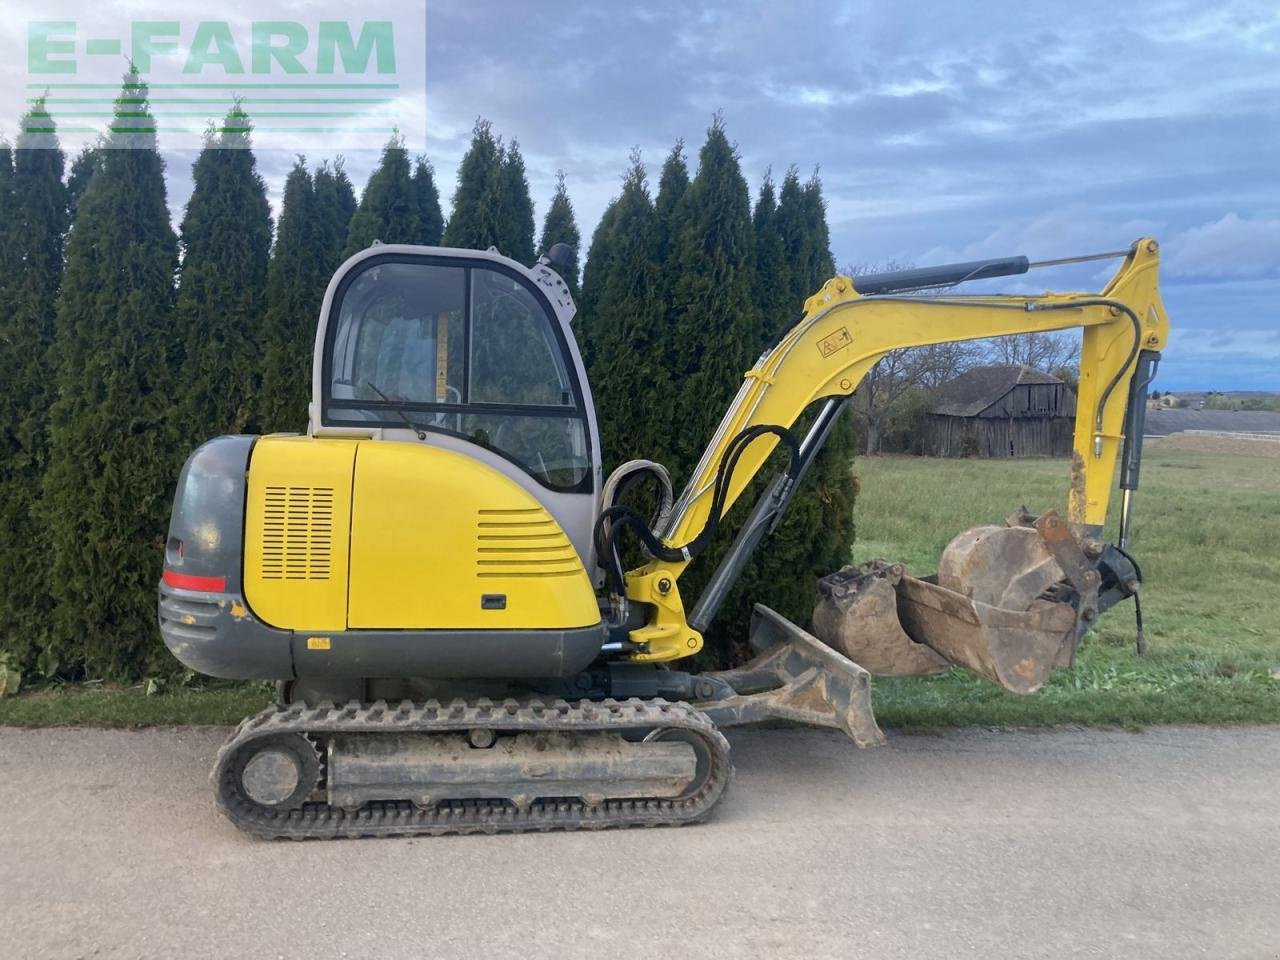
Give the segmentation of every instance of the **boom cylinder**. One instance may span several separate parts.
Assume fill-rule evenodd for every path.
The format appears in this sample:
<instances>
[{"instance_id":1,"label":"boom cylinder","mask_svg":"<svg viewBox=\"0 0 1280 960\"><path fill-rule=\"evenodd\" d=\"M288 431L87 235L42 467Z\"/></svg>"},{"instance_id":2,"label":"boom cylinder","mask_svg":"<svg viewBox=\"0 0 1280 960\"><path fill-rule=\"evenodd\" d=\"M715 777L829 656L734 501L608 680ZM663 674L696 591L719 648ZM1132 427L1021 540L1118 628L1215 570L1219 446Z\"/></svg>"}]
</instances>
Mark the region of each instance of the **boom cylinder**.
<instances>
[{"instance_id":1,"label":"boom cylinder","mask_svg":"<svg viewBox=\"0 0 1280 960\"><path fill-rule=\"evenodd\" d=\"M1031 266L1026 256L1011 257L940 265L928 267L861 275L853 278L854 287L861 295L876 295L932 287L952 286L966 281L1024 274Z\"/></svg>"}]
</instances>

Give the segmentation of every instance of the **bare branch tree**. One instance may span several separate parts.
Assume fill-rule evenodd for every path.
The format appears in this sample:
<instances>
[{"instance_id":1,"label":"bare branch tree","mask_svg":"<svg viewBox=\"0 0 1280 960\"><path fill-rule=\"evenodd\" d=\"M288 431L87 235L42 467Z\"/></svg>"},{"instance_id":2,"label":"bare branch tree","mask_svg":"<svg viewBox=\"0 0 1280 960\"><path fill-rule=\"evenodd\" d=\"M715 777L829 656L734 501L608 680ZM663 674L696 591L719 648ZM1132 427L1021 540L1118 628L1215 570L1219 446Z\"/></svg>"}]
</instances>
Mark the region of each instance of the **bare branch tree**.
<instances>
[{"instance_id":1,"label":"bare branch tree","mask_svg":"<svg viewBox=\"0 0 1280 960\"><path fill-rule=\"evenodd\" d=\"M866 454L879 453L885 424L895 403L911 391L922 389L931 392L975 363L978 357L973 344L965 342L948 342L888 352L874 365L854 392L851 408L854 416L862 425ZM854 277L870 273L910 269L911 265L890 261L883 264L862 264L845 266L844 274ZM918 293L917 296L926 296L930 293Z\"/></svg>"},{"instance_id":2,"label":"bare branch tree","mask_svg":"<svg viewBox=\"0 0 1280 960\"><path fill-rule=\"evenodd\" d=\"M988 362L1010 365L1024 365L1048 372L1070 368L1078 363L1079 347L1079 337L1064 333L1024 333L983 341Z\"/></svg>"}]
</instances>

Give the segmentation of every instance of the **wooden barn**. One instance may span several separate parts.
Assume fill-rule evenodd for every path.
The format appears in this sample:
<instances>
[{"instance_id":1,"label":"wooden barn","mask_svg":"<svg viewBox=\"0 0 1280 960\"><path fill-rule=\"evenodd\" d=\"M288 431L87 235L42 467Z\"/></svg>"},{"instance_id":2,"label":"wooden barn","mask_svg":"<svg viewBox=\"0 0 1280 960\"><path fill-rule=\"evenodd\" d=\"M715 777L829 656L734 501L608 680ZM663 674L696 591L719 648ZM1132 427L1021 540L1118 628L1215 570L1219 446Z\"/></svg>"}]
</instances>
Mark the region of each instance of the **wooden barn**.
<instances>
[{"instance_id":1,"label":"wooden barn","mask_svg":"<svg viewBox=\"0 0 1280 960\"><path fill-rule=\"evenodd\" d=\"M1069 456L1072 447L1076 398L1072 389L1059 378L1027 366L995 365L974 368L941 386L937 400L925 417L923 450L929 455L954 457Z\"/></svg>"}]
</instances>

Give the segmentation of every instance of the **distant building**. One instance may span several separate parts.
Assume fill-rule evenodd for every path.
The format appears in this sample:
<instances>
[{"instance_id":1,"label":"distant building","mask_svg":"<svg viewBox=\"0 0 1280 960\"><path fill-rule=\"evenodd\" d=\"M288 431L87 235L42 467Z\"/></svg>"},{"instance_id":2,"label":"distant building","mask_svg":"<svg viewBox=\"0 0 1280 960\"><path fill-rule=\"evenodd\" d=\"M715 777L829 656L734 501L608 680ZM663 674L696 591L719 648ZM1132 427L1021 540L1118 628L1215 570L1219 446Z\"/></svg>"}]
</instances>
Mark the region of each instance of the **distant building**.
<instances>
[{"instance_id":1,"label":"distant building","mask_svg":"<svg viewBox=\"0 0 1280 960\"><path fill-rule=\"evenodd\" d=\"M941 386L937 400L925 418L924 452L937 456L1016 457L1068 455L1072 449L1076 396L1070 387L1059 378L1027 366L993 365L974 368Z\"/></svg>"}]
</instances>

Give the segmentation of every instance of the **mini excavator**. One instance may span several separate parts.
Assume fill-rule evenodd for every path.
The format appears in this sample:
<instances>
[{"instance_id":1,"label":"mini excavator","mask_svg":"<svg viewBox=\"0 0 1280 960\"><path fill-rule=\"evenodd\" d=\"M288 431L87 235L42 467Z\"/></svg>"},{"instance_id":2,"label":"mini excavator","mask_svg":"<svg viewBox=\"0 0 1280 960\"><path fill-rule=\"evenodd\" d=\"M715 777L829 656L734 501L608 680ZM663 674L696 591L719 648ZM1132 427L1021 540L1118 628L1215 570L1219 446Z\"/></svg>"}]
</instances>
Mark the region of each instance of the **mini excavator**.
<instances>
[{"instance_id":1,"label":"mini excavator","mask_svg":"<svg viewBox=\"0 0 1280 960\"><path fill-rule=\"evenodd\" d=\"M1138 594L1142 574L1127 550L1133 493L1138 485L1146 391L1168 334L1155 240L1142 239L1112 257L1124 261L1100 293L954 294L958 283L1022 274L1039 264L1017 257L829 280L803 304L803 313L752 366L678 498L661 464L631 460L604 479L594 402L570 324L575 311L555 248L530 268L490 251L376 244L345 261L329 284L319 317L306 433L213 438L190 455L179 477L159 589L159 628L170 651L189 668L214 677L276 680L279 702L242 722L218 754L212 776L217 803L238 828L267 837L327 837L498 832L690 823L707 817L733 775L724 726L778 719L838 728L863 748L884 741L871 712L871 674L930 674L957 665L1019 694L1037 691L1055 667L1069 667L1081 638L1107 609ZM693 674L674 663L701 650L704 633L747 559L773 529L859 383L886 352L936 343L1078 328L1083 336L1067 517L1016 510L1002 525L978 526L955 537L927 579L884 561L839 570L819 581L811 634L762 604L755 607L747 638L756 658L738 669ZM689 613L678 583L774 451L787 464L767 485ZM1122 502L1116 539L1102 531L1118 462ZM658 491L654 520L623 501L637 483Z\"/></svg>"}]
</instances>

